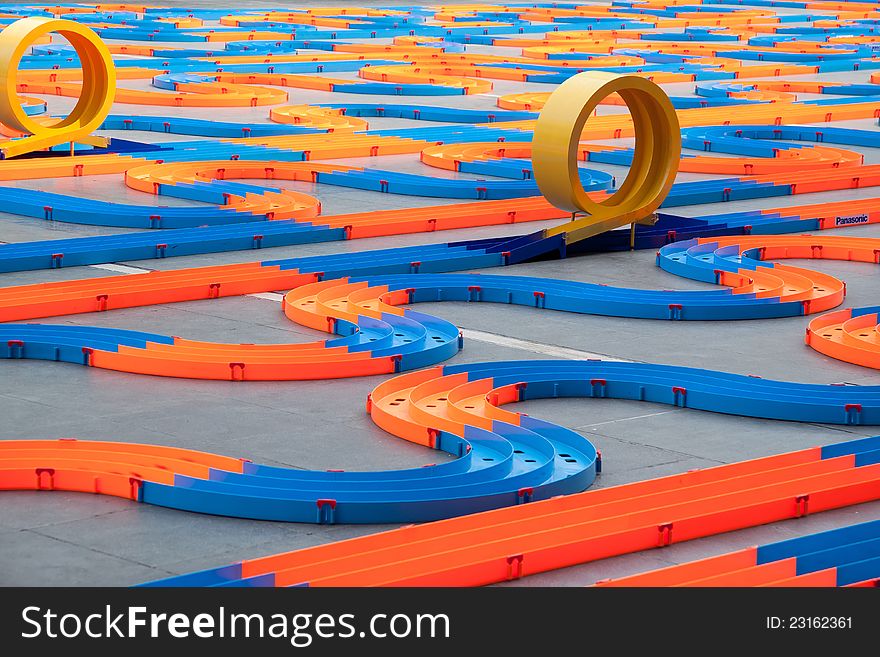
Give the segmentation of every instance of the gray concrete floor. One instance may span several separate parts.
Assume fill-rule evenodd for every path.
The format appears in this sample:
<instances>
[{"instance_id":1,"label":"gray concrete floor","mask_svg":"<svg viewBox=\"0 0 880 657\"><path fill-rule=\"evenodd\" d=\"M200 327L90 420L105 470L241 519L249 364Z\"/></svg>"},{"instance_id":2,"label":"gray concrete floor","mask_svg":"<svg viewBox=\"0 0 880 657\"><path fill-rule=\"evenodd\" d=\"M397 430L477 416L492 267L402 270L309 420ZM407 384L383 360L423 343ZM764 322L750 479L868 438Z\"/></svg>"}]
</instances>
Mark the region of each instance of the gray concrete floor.
<instances>
[{"instance_id":1,"label":"gray concrete floor","mask_svg":"<svg viewBox=\"0 0 880 657\"><path fill-rule=\"evenodd\" d=\"M180 446L297 468L389 469L418 466L439 456L380 431L363 413L363 399L382 377L313 382L235 383L146 377L47 362L0 361L0 439L75 437ZM86 494L7 492L0 495L0 585L124 585L379 531L383 526L321 526L250 521L192 514ZM580 353L649 362L685 365L805 382L876 384L876 372L825 358L802 344L805 318L734 322L665 322L597 317L488 304L420 304L419 309L445 318L467 330L480 332L451 363L536 358L559 346L575 357ZM573 427L603 450L605 470L595 486L614 485L879 433L876 427L843 427L756 420L636 402L605 400L528 401L517 409ZM43 320L138 329L199 339L246 342L308 341L318 334L289 322L273 301L245 297L173 304ZM575 586L850 523L880 518L878 502L525 578L511 585ZM653 266L653 252L603 254L510 267L503 272L656 289L696 289L708 286L674 277ZM519 233L545 223L301 246L261 250L260 260ZM5 184L130 203L153 204L156 198L126 189L121 175L25 181ZM298 184L321 199L327 213L421 206L445 201ZM127 231L39 221L0 213L0 241L14 242ZM850 306L874 304L879 287L874 266L854 263L801 263L847 280ZM678 209L693 215L765 207L880 196L880 190L868 189ZM394 100L476 108L494 108L497 95L519 91L549 91L548 85L498 82L492 95ZM112 275L116 273L95 266L1 275L0 286ZM249 251L127 263L136 267L170 269L253 260ZM206 108L178 110L181 115L224 120L267 121L268 108L215 110ZM364 159L357 163L389 169L445 175L422 165L414 155ZM380 102L380 98L290 89L290 102ZM169 108L116 105L114 113L167 114ZM836 233L880 238L880 225L844 229ZM834 81L867 81L868 72L825 76ZM372 128L414 125L406 120L372 119ZM69 110L71 100L49 97L51 112ZM837 124L876 130L876 121L853 121ZM665 85L670 94L692 93L692 85ZM226 6L271 6L279 3L239 0ZM186 6L224 6L215 1L187 0ZM864 149L868 163L880 161L877 150ZM125 133L129 138L158 139L146 133ZM162 204L188 204L163 197ZM380 5L412 3L383 0Z\"/></svg>"}]
</instances>

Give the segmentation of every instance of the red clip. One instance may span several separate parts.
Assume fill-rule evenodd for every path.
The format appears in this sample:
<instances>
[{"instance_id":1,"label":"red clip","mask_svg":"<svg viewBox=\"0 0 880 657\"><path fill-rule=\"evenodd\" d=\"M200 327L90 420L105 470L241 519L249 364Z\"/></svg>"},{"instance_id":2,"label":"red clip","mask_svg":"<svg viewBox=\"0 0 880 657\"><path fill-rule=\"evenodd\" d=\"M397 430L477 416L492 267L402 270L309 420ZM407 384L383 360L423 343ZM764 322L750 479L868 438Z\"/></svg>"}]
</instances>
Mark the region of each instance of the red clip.
<instances>
[{"instance_id":1,"label":"red clip","mask_svg":"<svg viewBox=\"0 0 880 657\"><path fill-rule=\"evenodd\" d=\"M318 507L318 522L321 524L328 523L333 524L334 520L333 517L336 512L336 500L328 498L323 498L315 501ZM324 514L324 507L329 507L328 512Z\"/></svg>"},{"instance_id":2,"label":"red clip","mask_svg":"<svg viewBox=\"0 0 880 657\"><path fill-rule=\"evenodd\" d=\"M523 574L523 562L524 554L518 554L506 557L507 569L507 580L519 579Z\"/></svg>"},{"instance_id":3,"label":"red clip","mask_svg":"<svg viewBox=\"0 0 880 657\"><path fill-rule=\"evenodd\" d=\"M658 524L658 547L662 547L670 545L672 542L672 538L673 522Z\"/></svg>"},{"instance_id":4,"label":"red clip","mask_svg":"<svg viewBox=\"0 0 880 657\"><path fill-rule=\"evenodd\" d=\"M54 482L55 468L36 468L35 472L37 479L37 490L54 490ZM49 488L45 489L42 486L42 474L49 474Z\"/></svg>"},{"instance_id":5,"label":"red clip","mask_svg":"<svg viewBox=\"0 0 880 657\"><path fill-rule=\"evenodd\" d=\"M862 405L859 403L849 403L851 404L846 404L844 408L847 413L854 411L860 413L862 412Z\"/></svg>"},{"instance_id":6,"label":"red clip","mask_svg":"<svg viewBox=\"0 0 880 657\"><path fill-rule=\"evenodd\" d=\"M796 510L795 517L802 517L808 515L808 506L810 495L808 494L800 494L795 497L796 506Z\"/></svg>"},{"instance_id":7,"label":"red clip","mask_svg":"<svg viewBox=\"0 0 880 657\"><path fill-rule=\"evenodd\" d=\"M242 362L237 362L233 363L229 363L230 372L231 380L236 381L236 369L238 368L240 371L240 380L244 381L244 372L246 364Z\"/></svg>"},{"instance_id":8,"label":"red clip","mask_svg":"<svg viewBox=\"0 0 880 657\"><path fill-rule=\"evenodd\" d=\"M131 500L136 501L141 501L141 493L143 485L143 480L137 477L130 477L129 480Z\"/></svg>"}]
</instances>

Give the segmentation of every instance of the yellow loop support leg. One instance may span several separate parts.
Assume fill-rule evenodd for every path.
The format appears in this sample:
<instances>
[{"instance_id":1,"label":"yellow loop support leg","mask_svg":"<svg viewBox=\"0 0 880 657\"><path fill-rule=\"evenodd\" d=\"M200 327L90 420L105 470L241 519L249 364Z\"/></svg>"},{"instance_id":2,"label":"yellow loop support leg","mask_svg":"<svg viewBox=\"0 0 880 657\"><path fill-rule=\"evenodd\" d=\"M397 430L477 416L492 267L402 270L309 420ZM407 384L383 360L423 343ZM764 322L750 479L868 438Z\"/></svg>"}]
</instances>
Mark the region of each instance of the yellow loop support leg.
<instances>
[{"instance_id":1,"label":"yellow loop support leg","mask_svg":"<svg viewBox=\"0 0 880 657\"><path fill-rule=\"evenodd\" d=\"M116 74L110 51L94 31L74 21L36 17L15 21L0 32L0 82L2 89L0 96L0 122L14 129L30 135L21 139L0 142L0 149L4 157L11 157L69 142L82 141L95 142L88 137L99 127L109 112L115 95ZM20 61L27 48L38 38L50 33L57 33L66 38L77 52L82 65L83 81L81 96L69 115L55 124L44 125L28 117L21 105L17 90L17 74Z\"/></svg>"},{"instance_id":2,"label":"yellow loop support leg","mask_svg":"<svg viewBox=\"0 0 880 657\"><path fill-rule=\"evenodd\" d=\"M646 219L657 210L672 186L679 164L681 149L681 137L678 119L669 97L659 86L642 77L601 72L584 72L569 78L552 93L544 106L536 123L532 145L533 172L541 192L555 206L574 213L583 212L587 216L545 231L546 236L565 234L567 243L572 243L614 228ZM580 181L577 156L580 138L586 121L603 99L616 91L630 110L634 126L635 148L632 164L626 180L612 196L601 202L594 201L587 195Z\"/></svg>"}]
</instances>

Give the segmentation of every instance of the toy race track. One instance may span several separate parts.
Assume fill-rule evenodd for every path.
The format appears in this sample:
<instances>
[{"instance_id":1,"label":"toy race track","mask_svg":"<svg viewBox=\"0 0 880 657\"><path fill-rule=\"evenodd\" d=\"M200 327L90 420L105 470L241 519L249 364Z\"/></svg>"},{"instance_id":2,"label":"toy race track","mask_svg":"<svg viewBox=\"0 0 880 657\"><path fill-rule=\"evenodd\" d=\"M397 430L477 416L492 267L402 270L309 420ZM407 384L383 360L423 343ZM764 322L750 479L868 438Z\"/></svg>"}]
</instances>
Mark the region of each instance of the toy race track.
<instances>
[{"instance_id":1,"label":"toy race track","mask_svg":"<svg viewBox=\"0 0 880 657\"><path fill-rule=\"evenodd\" d=\"M799 452L569 496L563 498L394 531L233 565L158 582L154 585L218 585L399 586L482 585L514 580L531 574L639 550L647 550L716 533L788 518L799 518L808 513L874 499L876 474L853 466L864 453L876 464L877 452L860 441ZM811 485L814 479L823 495L791 495L799 486ZM876 565L866 571L875 579Z\"/></svg>"},{"instance_id":2,"label":"toy race track","mask_svg":"<svg viewBox=\"0 0 880 657\"><path fill-rule=\"evenodd\" d=\"M880 384L880 307L875 299L880 252L880 56L875 45L880 3L709 1L686 5L651 0L582 6L574 3L272 8L249 2L193 7L0 4L0 51L7 91L0 114L0 464L1 584L148 586L476 586L501 583L576 586L869 586L880 580Z\"/></svg>"}]
</instances>

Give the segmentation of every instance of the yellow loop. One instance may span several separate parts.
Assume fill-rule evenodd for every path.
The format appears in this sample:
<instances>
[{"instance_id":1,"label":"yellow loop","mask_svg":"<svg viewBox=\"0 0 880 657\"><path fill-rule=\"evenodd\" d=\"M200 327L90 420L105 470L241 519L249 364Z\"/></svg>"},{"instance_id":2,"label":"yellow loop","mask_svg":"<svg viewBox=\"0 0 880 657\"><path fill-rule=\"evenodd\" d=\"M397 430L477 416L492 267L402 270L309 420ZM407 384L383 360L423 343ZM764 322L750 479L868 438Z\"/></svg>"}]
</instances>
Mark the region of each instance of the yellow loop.
<instances>
[{"instance_id":1,"label":"yellow loop","mask_svg":"<svg viewBox=\"0 0 880 657\"><path fill-rule=\"evenodd\" d=\"M59 19L32 17L15 21L0 32L0 84L4 91L0 96L0 122L13 129L32 135L18 140L0 143L0 148L6 158L85 138L98 128L109 112L115 95L116 74L110 51L94 31L77 22ZM66 118L51 126L43 125L27 116L17 95L17 74L20 60L27 49L36 39L50 33L58 33L69 41L80 58L83 76L82 92L77 104Z\"/></svg>"},{"instance_id":2,"label":"yellow loop","mask_svg":"<svg viewBox=\"0 0 880 657\"><path fill-rule=\"evenodd\" d=\"M643 220L657 210L672 186L679 164L681 148L680 128L677 116L669 98L661 88L645 78L604 72L584 72L569 78L550 95L536 123L532 145L533 172L541 192L555 206L573 212L585 212L589 216L546 231L547 236L565 233L567 242L571 243L609 229ZM594 201L587 195L580 181L577 160L580 137L587 120L601 101L616 91L629 108L634 125L635 147L632 164L626 180L611 197L601 202Z\"/></svg>"}]
</instances>

